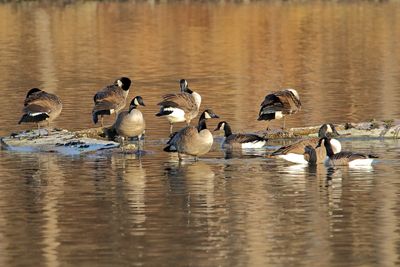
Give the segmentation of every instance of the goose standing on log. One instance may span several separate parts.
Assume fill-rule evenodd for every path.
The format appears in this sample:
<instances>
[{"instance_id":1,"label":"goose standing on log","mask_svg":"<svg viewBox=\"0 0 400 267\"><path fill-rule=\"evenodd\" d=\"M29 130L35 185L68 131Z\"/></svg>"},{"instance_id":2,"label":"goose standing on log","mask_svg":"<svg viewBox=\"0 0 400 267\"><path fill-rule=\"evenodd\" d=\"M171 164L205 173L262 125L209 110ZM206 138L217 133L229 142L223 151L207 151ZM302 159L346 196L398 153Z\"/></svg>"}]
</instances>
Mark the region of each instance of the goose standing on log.
<instances>
[{"instance_id":1,"label":"goose standing on log","mask_svg":"<svg viewBox=\"0 0 400 267\"><path fill-rule=\"evenodd\" d=\"M168 142L167 141L168 146L164 148L164 151L169 152L177 152L179 160L182 160L182 154L194 156L197 162L197 157L206 154L211 149L213 142L213 137L211 133L207 128L206 124L206 120L212 118L220 118L212 110L208 109L201 114L197 127L192 126L188 126L173 134Z\"/></svg>"},{"instance_id":2,"label":"goose standing on log","mask_svg":"<svg viewBox=\"0 0 400 267\"><path fill-rule=\"evenodd\" d=\"M267 95L264 100L261 104L261 108L260 108L258 120L266 120L283 119L283 129L285 129L285 116L297 113L301 108L301 104L298 92L294 89L286 89L277 91Z\"/></svg>"},{"instance_id":3,"label":"goose standing on log","mask_svg":"<svg viewBox=\"0 0 400 267\"><path fill-rule=\"evenodd\" d=\"M327 156L325 161L325 165L330 167L339 166L348 166L352 167L363 166L370 166L377 157L377 156L347 151L342 151L338 153L334 153L331 142L332 141L329 137L321 138L316 148L322 147L322 143L325 147Z\"/></svg>"},{"instance_id":4,"label":"goose standing on log","mask_svg":"<svg viewBox=\"0 0 400 267\"><path fill-rule=\"evenodd\" d=\"M126 101L131 83L130 79L126 77L122 77L116 80L112 85L107 86L95 94L93 99L94 101L94 106L92 112L93 123L97 124L99 115L101 118L101 125L103 128L103 115L110 115L114 113L116 114L125 107Z\"/></svg>"},{"instance_id":5,"label":"goose standing on log","mask_svg":"<svg viewBox=\"0 0 400 267\"><path fill-rule=\"evenodd\" d=\"M41 90L37 88L31 88L28 92L24 101L23 115L17 124L32 122L37 124L38 130L40 130L40 126L47 123L47 126L50 126L50 122L57 118L60 114L62 110L62 103L60 99L55 95Z\"/></svg>"},{"instance_id":6,"label":"goose standing on log","mask_svg":"<svg viewBox=\"0 0 400 267\"><path fill-rule=\"evenodd\" d=\"M320 138L328 136L329 137L334 137L339 135L334 125L330 123L321 125L318 133L318 137L310 138L301 140L294 143L290 145L284 146L273 152L270 156L280 158L293 163L306 164L310 162L304 157L305 147L308 145L314 148L319 144ZM317 148L315 156L317 160L316 163L324 163L326 156L326 152L324 148ZM337 153L341 151L341 145L339 141L335 139L331 139L331 142L334 152Z\"/></svg>"},{"instance_id":7,"label":"goose standing on log","mask_svg":"<svg viewBox=\"0 0 400 267\"><path fill-rule=\"evenodd\" d=\"M188 82L184 79L180 79L180 93L170 94L164 95L162 101L157 105L161 106L160 111L155 116L165 116L168 120L170 124L170 133L172 133L174 123L186 121L187 125L190 125L190 121L198 115L199 110L201 103L201 97L198 93L193 91L188 87Z\"/></svg>"},{"instance_id":8,"label":"goose standing on log","mask_svg":"<svg viewBox=\"0 0 400 267\"><path fill-rule=\"evenodd\" d=\"M221 121L218 125L214 131L223 130L224 132L224 137L225 137L222 145L225 147L229 147L233 148L237 147L242 148L259 148L263 147L266 143L267 139L264 138L255 134L238 133L234 134L231 129L230 125L225 121Z\"/></svg>"},{"instance_id":9,"label":"goose standing on log","mask_svg":"<svg viewBox=\"0 0 400 267\"><path fill-rule=\"evenodd\" d=\"M141 148L140 144L141 138L145 131L145 121L143 115L141 111L136 108L140 105L145 107L145 105L141 96L136 96L131 102L129 107L129 111L124 111L119 113L117 118L111 129L112 129L114 133L120 136L121 140L121 146L124 150L124 139L137 136L138 140L138 152Z\"/></svg>"}]
</instances>

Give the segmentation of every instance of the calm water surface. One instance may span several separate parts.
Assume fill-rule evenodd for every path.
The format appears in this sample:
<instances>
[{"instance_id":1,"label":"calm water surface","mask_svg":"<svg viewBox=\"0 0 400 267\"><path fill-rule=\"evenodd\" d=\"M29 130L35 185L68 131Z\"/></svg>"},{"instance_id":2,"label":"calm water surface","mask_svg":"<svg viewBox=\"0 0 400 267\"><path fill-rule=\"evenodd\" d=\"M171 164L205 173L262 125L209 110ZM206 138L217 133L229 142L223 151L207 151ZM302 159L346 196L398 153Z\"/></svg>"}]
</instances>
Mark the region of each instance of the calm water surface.
<instances>
[{"instance_id":1,"label":"calm water surface","mask_svg":"<svg viewBox=\"0 0 400 267\"><path fill-rule=\"evenodd\" d=\"M141 95L147 105L143 109L147 123L145 148L148 153L139 159L134 155L106 154L72 157L50 154L0 152L0 266L115 266L119 265L174 266L390 266L400 265L400 210L399 206L400 146L397 140L342 139L344 149L377 154L381 159L371 168L353 169L349 168L327 169L321 165L315 168L294 165L262 157L283 142L271 142L265 150L228 153L217 146L198 162L186 161L180 164L175 157L161 150L169 131L167 121L154 117L161 94L178 90L178 79L187 78L192 88L203 95L203 107L210 107L223 119L229 121L235 131L256 131L266 127L266 123L256 121L260 103L267 92L284 87L293 87L299 91L303 105L302 111L287 120L288 127L378 119L391 119L400 117L400 3L253 3L249 4L215 3L170 3L96 2L88 1L68 5L32 3L0 4L0 136L28 128L29 124L18 126L23 100L29 88L38 87L61 96L64 106L63 112L53 125L74 130L92 127L90 115L93 93L123 74L134 79L130 97ZM214 128L218 121L214 120L209 125ZM269 126L280 126L280 121Z\"/></svg>"}]
</instances>

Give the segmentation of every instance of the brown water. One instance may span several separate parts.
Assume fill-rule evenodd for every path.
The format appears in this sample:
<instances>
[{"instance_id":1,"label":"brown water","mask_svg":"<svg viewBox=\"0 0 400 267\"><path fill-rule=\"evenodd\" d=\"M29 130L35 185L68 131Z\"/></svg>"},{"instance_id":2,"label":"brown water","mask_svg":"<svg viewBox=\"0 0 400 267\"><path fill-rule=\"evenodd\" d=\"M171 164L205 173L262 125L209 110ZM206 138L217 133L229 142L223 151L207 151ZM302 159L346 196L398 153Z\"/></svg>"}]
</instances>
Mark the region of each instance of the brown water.
<instances>
[{"instance_id":1,"label":"brown water","mask_svg":"<svg viewBox=\"0 0 400 267\"><path fill-rule=\"evenodd\" d=\"M399 202L400 146L396 140L342 140L344 149L379 154L380 160L371 168L357 169L341 168L334 170L294 166L281 161L260 157L281 143L270 143L267 150L229 154L217 147L196 163L188 161L179 165L175 157L161 151L168 133L168 122L153 115L158 111L156 104L164 93L177 91L179 78L188 78L189 85L203 96L203 107L210 107L237 131L253 131L265 128L267 123L256 121L260 103L267 92L284 87L297 88L303 104L303 111L287 119L288 127L367 120L400 118L400 3L280 3L170 3L96 2L88 1L68 5L31 3L0 4L0 136L31 127L27 125L17 126L27 89L39 87L62 97L64 109L55 126L76 130L91 127L92 97L96 91L123 75L134 79L130 97L141 95L147 105L143 109L147 123L145 150L149 153L139 159L132 155L112 155L69 157L51 154L15 153L0 151L0 266L93 266L139 265L156 266L391 266L400 265L400 213ZM272 127L280 126L281 122L273 122ZM213 128L218 121L211 121Z\"/></svg>"}]
</instances>

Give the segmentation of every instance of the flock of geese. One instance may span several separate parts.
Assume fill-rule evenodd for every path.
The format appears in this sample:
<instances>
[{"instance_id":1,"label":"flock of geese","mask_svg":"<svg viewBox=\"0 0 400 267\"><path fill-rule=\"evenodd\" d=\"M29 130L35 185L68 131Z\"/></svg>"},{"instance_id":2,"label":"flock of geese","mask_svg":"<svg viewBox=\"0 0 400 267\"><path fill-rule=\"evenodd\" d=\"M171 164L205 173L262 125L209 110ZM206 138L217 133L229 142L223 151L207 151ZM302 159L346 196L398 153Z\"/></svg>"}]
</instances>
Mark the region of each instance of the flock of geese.
<instances>
[{"instance_id":1,"label":"flock of geese","mask_svg":"<svg viewBox=\"0 0 400 267\"><path fill-rule=\"evenodd\" d=\"M155 116L166 118L170 124L170 138L164 151L177 153L180 161L183 155L188 155L196 158L209 152L213 143L213 136L206 124L207 119L220 117L210 109L205 109L200 115L197 126L191 126L190 122L198 116L202 99L198 93L190 89L186 80L182 79L180 83L180 92L163 95L162 101L158 103L160 110ZM123 149L125 138L138 137L138 150L141 150L140 141L146 127L144 116L138 107L145 106L142 96L136 96L131 100L128 111L123 111L132 81L126 77L121 77L95 94L93 99L92 120L96 125L100 119L101 126L103 126L103 117L112 114L116 115L115 121L107 134L111 140L118 135ZM329 166L348 165L352 166L365 165L371 165L375 156L341 150L341 145L339 141L333 138L339 135L333 124L323 124L319 130L318 137L300 140L290 145L282 147L272 153L272 157L280 158L291 162L311 165L323 163ZM36 88L29 90L24 102L23 115L18 123L36 123L38 127L49 124L60 115L62 108L62 101L55 95ZM300 96L295 89L285 89L267 94L261 105L258 120L266 120L283 119L283 128L285 128L285 116L297 113L301 108ZM224 137L223 146L229 148L260 148L266 145L267 139L256 134L242 133L233 133L229 123L221 120L215 130L224 131ZM173 124L178 122L186 122L187 126L173 133Z\"/></svg>"}]
</instances>

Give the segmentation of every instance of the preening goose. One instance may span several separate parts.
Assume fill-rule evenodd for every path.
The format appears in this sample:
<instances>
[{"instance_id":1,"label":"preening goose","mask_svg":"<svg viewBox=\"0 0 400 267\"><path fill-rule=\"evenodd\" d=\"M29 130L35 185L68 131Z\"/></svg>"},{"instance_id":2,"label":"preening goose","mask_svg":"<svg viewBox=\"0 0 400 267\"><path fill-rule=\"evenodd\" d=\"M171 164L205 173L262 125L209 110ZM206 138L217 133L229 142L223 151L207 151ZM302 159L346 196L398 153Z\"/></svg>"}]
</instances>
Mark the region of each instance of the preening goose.
<instances>
[{"instance_id":1,"label":"preening goose","mask_svg":"<svg viewBox=\"0 0 400 267\"><path fill-rule=\"evenodd\" d=\"M121 137L122 145L121 143L122 149L124 146L124 139L137 136L138 138L138 150L140 150L140 143L141 137L145 131L145 121L143 115L141 111L136 108L140 105L145 106L145 105L141 96L136 96L131 102L129 107L129 111L124 111L119 113L117 118L114 124L113 123L112 129L116 131L114 132Z\"/></svg>"},{"instance_id":2,"label":"preening goose","mask_svg":"<svg viewBox=\"0 0 400 267\"><path fill-rule=\"evenodd\" d=\"M172 133L173 123L186 121L187 125L189 125L191 120L197 116L199 111L199 108L201 104L201 97L198 93L193 91L188 87L188 82L184 79L180 79L180 93L168 94L163 96L163 100L157 104L161 106L160 111L155 116L165 116L168 120L170 124L170 133Z\"/></svg>"},{"instance_id":3,"label":"preening goose","mask_svg":"<svg viewBox=\"0 0 400 267\"><path fill-rule=\"evenodd\" d=\"M331 137L339 135L334 125L330 123L321 125L318 133L318 137L305 139L296 142L290 145L282 147L272 153L271 156L275 156L293 163L307 164L309 162L304 158L305 146L309 145L314 148L318 145L320 138L327 136ZM326 151L322 148L318 148L316 152L317 154L317 163L323 163L326 157ZM339 141L335 139L331 139L333 149L335 153L340 152L341 150L341 145Z\"/></svg>"},{"instance_id":4,"label":"preening goose","mask_svg":"<svg viewBox=\"0 0 400 267\"><path fill-rule=\"evenodd\" d=\"M301 104L298 92L294 89L285 89L283 90L277 91L267 95L264 100L261 104L261 108L260 108L258 120L270 120L279 119L283 118L283 129L285 129L285 116L297 113L301 108Z\"/></svg>"},{"instance_id":5,"label":"preening goose","mask_svg":"<svg viewBox=\"0 0 400 267\"><path fill-rule=\"evenodd\" d=\"M130 79L126 77L122 77L116 80L112 85L107 86L95 94L93 99L94 101L94 106L92 112L92 118L94 123L97 124L99 115L101 118L101 126L103 126L103 116L112 114L117 113L125 107L126 101L131 83Z\"/></svg>"},{"instance_id":6,"label":"preening goose","mask_svg":"<svg viewBox=\"0 0 400 267\"><path fill-rule=\"evenodd\" d=\"M222 145L226 147L230 147L235 148L233 147L248 148L259 148L263 147L266 143L267 139L264 138L255 134L249 134L241 133L233 134L230 125L225 121L221 121L218 125L214 131L223 130L224 132L224 141Z\"/></svg>"},{"instance_id":7,"label":"preening goose","mask_svg":"<svg viewBox=\"0 0 400 267\"><path fill-rule=\"evenodd\" d=\"M377 156L347 151L343 151L338 153L335 153L332 147L332 141L329 137L321 138L317 146L317 148L322 146L322 143L325 147L327 156L325 162L324 162L326 166L342 166L347 165L351 167L362 166L370 166L374 160Z\"/></svg>"},{"instance_id":8,"label":"preening goose","mask_svg":"<svg viewBox=\"0 0 400 267\"><path fill-rule=\"evenodd\" d=\"M50 122L57 118L60 114L62 109L62 103L60 99L55 95L41 90L37 88L33 88L28 91L24 102L23 115L17 124L32 122L37 123L38 129L42 125L46 123L50 126Z\"/></svg>"},{"instance_id":9,"label":"preening goose","mask_svg":"<svg viewBox=\"0 0 400 267\"><path fill-rule=\"evenodd\" d=\"M207 128L206 124L206 120L212 118L220 118L212 110L208 109L201 114L197 127L191 126L187 126L179 131L173 134L168 142L167 141L168 146L164 148L164 151L169 152L178 152L179 161L182 160L182 154L190 155L195 157L197 161L197 157L206 154L211 149L213 142L213 137L211 133Z\"/></svg>"}]
</instances>

